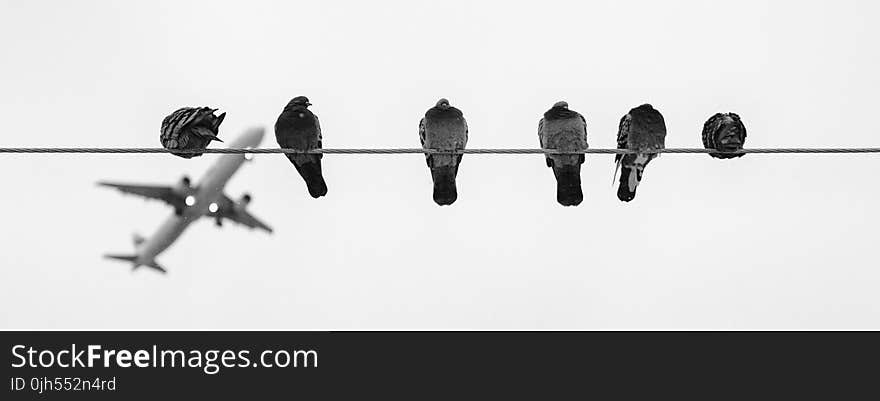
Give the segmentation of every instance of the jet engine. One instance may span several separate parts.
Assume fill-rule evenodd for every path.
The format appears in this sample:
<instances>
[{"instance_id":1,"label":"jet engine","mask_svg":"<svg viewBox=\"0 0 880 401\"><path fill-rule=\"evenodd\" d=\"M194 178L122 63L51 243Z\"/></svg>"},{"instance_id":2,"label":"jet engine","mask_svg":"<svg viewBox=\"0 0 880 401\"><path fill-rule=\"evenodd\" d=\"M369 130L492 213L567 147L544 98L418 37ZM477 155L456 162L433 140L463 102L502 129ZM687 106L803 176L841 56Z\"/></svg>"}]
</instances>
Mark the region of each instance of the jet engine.
<instances>
[{"instance_id":1,"label":"jet engine","mask_svg":"<svg viewBox=\"0 0 880 401\"><path fill-rule=\"evenodd\" d=\"M252 200L252 196L248 193L244 193L240 198L236 204L239 208L244 209L247 207Z\"/></svg>"},{"instance_id":2,"label":"jet engine","mask_svg":"<svg viewBox=\"0 0 880 401\"><path fill-rule=\"evenodd\" d=\"M191 180L187 175L183 175L177 184L174 188L175 193L183 197L185 197L191 194L193 189L191 185Z\"/></svg>"}]
</instances>

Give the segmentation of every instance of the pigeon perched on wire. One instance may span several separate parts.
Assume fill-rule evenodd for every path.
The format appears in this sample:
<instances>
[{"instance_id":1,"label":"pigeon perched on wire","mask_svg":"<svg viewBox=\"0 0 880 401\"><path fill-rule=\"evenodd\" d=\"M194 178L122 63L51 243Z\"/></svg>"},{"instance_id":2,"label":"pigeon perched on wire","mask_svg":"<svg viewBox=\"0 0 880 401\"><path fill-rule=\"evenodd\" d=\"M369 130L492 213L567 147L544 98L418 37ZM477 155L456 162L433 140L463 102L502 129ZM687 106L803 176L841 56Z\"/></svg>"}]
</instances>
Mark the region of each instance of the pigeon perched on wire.
<instances>
[{"instance_id":1,"label":"pigeon perched on wire","mask_svg":"<svg viewBox=\"0 0 880 401\"><path fill-rule=\"evenodd\" d=\"M177 110L165 118L162 123L160 137L160 141L164 148L171 150L204 150L211 141L224 142L218 138L219 128L225 117L225 112L216 117L213 113L218 110L207 107L196 108L192 107L185 107ZM190 158L203 155L200 153L172 152L171 153L183 158Z\"/></svg>"},{"instance_id":2,"label":"pigeon perched on wire","mask_svg":"<svg viewBox=\"0 0 880 401\"><path fill-rule=\"evenodd\" d=\"M290 148L300 150L322 149L322 136L318 117L308 109L311 104L306 96L299 96L294 98L288 103L279 116L275 125L275 133L277 142L283 148ZM292 163L307 185L309 193L313 198L318 198L327 194L327 187L322 174L321 161L323 154L302 154L286 153L285 155Z\"/></svg>"},{"instance_id":3,"label":"pigeon perched on wire","mask_svg":"<svg viewBox=\"0 0 880 401\"><path fill-rule=\"evenodd\" d=\"M427 110L419 125L419 135L423 149L432 149L444 151L460 150L466 147L468 136L468 127L461 111L450 105L448 99L440 99L435 106ZM457 198L456 178L459 166L462 159L462 154L426 154L426 162L431 172L433 183L433 200L439 205L449 205L455 202Z\"/></svg>"},{"instance_id":4,"label":"pigeon perched on wire","mask_svg":"<svg viewBox=\"0 0 880 401\"><path fill-rule=\"evenodd\" d=\"M740 116L734 113L717 113L704 123L702 134L702 141L705 149L713 149L721 151L709 153L710 156L721 159L728 159L740 157L745 153L735 153L743 148L746 137L746 129L740 118Z\"/></svg>"},{"instance_id":5,"label":"pigeon perched on wire","mask_svg":"<svg viewBox=\"0 0 880 401\"><path fill-rule=\"evenodd\" d=\"M634 199L637 187L642 179L644 169L651 160L658 156L658 153L650 153L646 151L665 149L666 126L662 115L649 104L645 104L633 109L621 119L617 139L617 149L623 149L634 150L638 152L634 154L616 154L615 159L616 165L615 176L620 169L619 186L617 196L621 201L628 202Z\"/></svg>"},{"instance_id":6,"label":"pigeon perched on wire","mask_svg":"<svg viewBox=\"0 0 880 401\"><path fill-rule=\"evenodd\" d=\"M552 108L545 112L538 126L538 134L541 148L575 152L584 150L588 148L587 137L587 126L585 118L577 112L569 109L567 102L561 101L554 104ZM557 181L557 202L564 206L575 206L580 204L583 199L580 174L585 158L584 154L546 154L546 165L551 168Z\"/></svg>"}]
</instances>

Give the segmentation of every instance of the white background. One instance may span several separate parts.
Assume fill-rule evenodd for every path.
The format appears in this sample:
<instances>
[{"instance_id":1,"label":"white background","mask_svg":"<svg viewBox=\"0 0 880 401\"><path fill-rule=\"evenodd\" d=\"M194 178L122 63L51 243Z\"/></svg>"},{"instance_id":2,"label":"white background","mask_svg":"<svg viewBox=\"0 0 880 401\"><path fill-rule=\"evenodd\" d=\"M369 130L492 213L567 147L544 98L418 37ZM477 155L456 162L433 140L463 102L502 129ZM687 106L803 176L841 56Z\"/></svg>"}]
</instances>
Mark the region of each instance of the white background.
<instances>
[{"instance_id":1,"label":"white background","mask_svg":"<svg viewBox=\"0 0 880 401\"><path fill-rule=\"evenodd\" d=\"M171 271L165 276L100 258L104 252L130 253L132 232L150 235L171 212L167 207L94 186L99 179L170 185L186 173L197 179L217 157L209 155L189 161L168 155L0 155L0 328L155 329L880 329L877 248L879 155L751 155L725 162L702 155L665 155L650 164L634 201L625 205L614 196L612 155L588 156L583 172L585 202L573 209L555 203L555 181L542 156L465 155L459 176L459 200L444 209L432 203L430 176L421 155L375 156L327 155L323 160L329 196L313 201L290 163L281 155L260 155L229 183L228 194L254 193L250 211L277 228L272 236L229 225L219 230L208 220L197 222L159 261ZM418 147L417 125L424 111L444 96L466 113L472 148L537 147L537 120L554 102L564 100L587 117L590 147L614 147L618 121L630 108L649 101L664 114L668 128L667 147L700 147L701 124L716 111L737 111L748 127L747 147L880 146L876 124L880 29L876 1L631 1L557 2L395 1L205 2L1 1L0 12L0 146L96 146L157 147L161 119L179 106L214 106L228 112L220 137L231 139L248 126L263 125L269 129L263 147L276 147L271 124L291 97L307 94L321 120L326 148Z\"/></svg>"}]
</instances>

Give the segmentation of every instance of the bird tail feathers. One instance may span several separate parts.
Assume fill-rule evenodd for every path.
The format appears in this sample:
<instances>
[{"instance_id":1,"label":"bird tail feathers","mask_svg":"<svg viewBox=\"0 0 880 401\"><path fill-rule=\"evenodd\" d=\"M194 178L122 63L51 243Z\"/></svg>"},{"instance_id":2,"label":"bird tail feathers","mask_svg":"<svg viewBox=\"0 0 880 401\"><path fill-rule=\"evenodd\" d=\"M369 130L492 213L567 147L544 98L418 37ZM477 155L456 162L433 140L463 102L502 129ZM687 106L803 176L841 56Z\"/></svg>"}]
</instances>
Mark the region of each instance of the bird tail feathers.
<instances>
[{"instance_id":1,"label":"bird tail feathers","mask_svg":"<svg viewBox=\"0 0 880 401\"><path fill-rule=\"evenodd\" d=\"M583 193L581 185L580 168L580 164L554 168L554 172L557 180L557 202L564 206L578 206L583 200Z\"/></svg>"},{"instance_id":2,"label":"bird tail feathers","mask_svg":"<svg viewBox=\"0 0 880 401\"><path fill-rule=\"evenodd\" d=\"M634 199L636 194L636 189L640 181L641 177L637 168L625 166L622 166L617 195L621 201L628 202Z\"/></svg>"},{"instance_id":3,"label":"bird tail feathers","mask_svg":"<svg viewBox=\"0 0 880 401\"><path fill-rule=\"evenodd\" d=\"M327 191L327 186L322 174L321 161L319 158L315 158L311 161L303 163L293 162L294 165L301 176L304 180L308 188L309 194L314 198L318 198L326 195Z\"/></svg>"},{"instance_id":4,"label":"bird tail feathers","mask_svg":"<svg viewBox=\"0 0 880 401\"><path fill-rule=\"evenodd\" d=\"M224 112L217 116L217 117L214 121L213 127L216 132L218 130L220 125L223 121L225 119L226 113Z\"/></svg>"},{"instance_id":5,"label":"bird tail feathers","mask_svg":"<svg viewBox=\"0 0 880 401\"><path fill-rule=\"evenodd\" d=\"M431 169L433 184L433 198L436 203L441 206L450 205L457 200L457 190L456 186L457 166L445 166L441 167L435 167Z\"/></svg>"},{"instance_id":6,"label":"bird tail feathers","mask_svg":"<svg viewBox=\"0 0 880 401\"><path fill-rule=\"evenodd\" d=\"M616 160L614 173L612 179L612 185L613 187L614 183L617 179L618 173L621 166L622 158L619 158Z\"/></svg>"},{"instance_id":7,"label":"bird tail feathers","mask_svg":"<svg viewBox=\"0 0 880 401\"><path fill-rule=\"evenodd\" d=\"M223 142L220 138L216 136L213 132L206 128L201 127L197 127L192 131L201 137L206 138L210 140L221 142Z\"/></svg>"}]
</instances>

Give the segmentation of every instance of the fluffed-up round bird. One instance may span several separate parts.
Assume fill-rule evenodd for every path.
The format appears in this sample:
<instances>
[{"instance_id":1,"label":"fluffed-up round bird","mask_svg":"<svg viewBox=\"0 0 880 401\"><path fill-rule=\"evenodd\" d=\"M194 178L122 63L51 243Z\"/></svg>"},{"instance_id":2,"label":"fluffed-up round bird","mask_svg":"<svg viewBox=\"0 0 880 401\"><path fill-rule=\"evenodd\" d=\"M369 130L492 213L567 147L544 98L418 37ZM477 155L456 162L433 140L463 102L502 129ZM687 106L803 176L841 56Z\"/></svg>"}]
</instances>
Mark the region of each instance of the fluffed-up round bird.
<instances>
[{"instance_id":1,"label":"fluffed-up round bird","mask_svg":"<svg viewBox=\"0 0 880 401\"><path fill-rule=\"evenodd\" d=\"M218 110L207 107L182 107L163 119L161 128L160 141L163 147L170 150L204 150L211 141L224 142L218 138L220 124L225 119L226 112L215 117L214 113ZM187 159L202 155L202 153L170 152L175 155Z\"/></svg>"},{"instance_id":2,"label":"fluffed-up round bird","mask_svg":"<svg viewBox=\"0 0 880 401\"><path fill-rule=\"evenodd\" d=\"M705 122L702 132L702 141L705 149L714 149L721 152L712 152L708 154L714 158L725 159L739 158L745 153L736 153L743 149L746 136L746 129L741 120L740 116L734 113L717 113L710 118Z\"/></svg>"}]
</instances>

